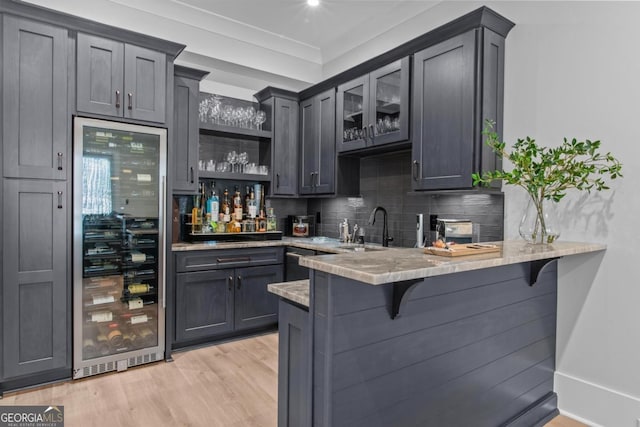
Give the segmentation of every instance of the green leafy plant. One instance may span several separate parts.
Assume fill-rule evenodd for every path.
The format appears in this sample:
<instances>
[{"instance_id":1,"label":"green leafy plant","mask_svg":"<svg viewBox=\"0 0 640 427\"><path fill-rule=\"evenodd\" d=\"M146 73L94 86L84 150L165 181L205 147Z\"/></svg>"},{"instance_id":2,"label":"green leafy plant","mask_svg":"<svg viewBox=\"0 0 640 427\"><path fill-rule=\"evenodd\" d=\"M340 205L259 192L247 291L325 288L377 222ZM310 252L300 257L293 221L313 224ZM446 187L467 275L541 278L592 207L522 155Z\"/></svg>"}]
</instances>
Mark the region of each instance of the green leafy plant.
<instances>
[{"instance_id":1,"label":"green leafy plant","mask_svg":"<svg viewBox=\"0 0 640 427\"><path fill-rule=\"evenodd\" d=\"M514 165L511 171L498 170L472 174L473 184L488 186L492 182L498 180L524 188L528 193L537 211L536 230L533 239L538 242L553 243L556 235L548 235L542 203L547 199L558 203L566 194L567 190L573 189L590 192L592 190L600 191L609 189L604 178L615 179L622 176L622 164L609 152L603 155L600 151L601 141L581 140L564 138L564 142L560 146L551 148L538 145L535 140L527 136L525 139L518 139L511 149L507 149L505 142L501 141L494 129L494 122L486 121L483 133L486 137L486 144L491 147L496 154L510 161Z\"/></svg>"}]
</instances>

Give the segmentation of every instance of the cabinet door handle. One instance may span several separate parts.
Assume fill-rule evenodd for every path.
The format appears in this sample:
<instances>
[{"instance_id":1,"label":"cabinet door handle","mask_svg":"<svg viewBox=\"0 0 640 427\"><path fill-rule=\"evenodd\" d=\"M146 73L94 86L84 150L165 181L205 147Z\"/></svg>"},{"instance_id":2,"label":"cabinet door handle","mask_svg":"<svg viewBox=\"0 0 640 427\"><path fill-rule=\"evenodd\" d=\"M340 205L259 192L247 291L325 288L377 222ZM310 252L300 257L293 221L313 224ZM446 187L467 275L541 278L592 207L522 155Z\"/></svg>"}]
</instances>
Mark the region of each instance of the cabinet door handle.
<instances>
[{"instance_id":1,"label":"cabinet door handle","mask_svg":"<svg viewBox=\"0 0 640 427\"><path fill-rule=\"evenodd\" d=\"M217 262L220 263L242 262L247 262L251 261L251 257L232 257L228 258L217 258Z\"/></svg>"},{"instance_id":2,"label":"cabinet door handle","mask_svg":"<svg viewBox=\"0 0 640 427\"><path fill-rule=\"evenodd\" d=\"M241 288L242 278L241 276L237 276L237 289L239 290Z\"/></svg>"},{"instance_id":3,"label":"cabinet door handle","mask_svg":"<svg viewBox=\"0 0 640 427\"><path fill-rule=\"evenodd\" d=\"M413 179L416 181L418 181L419 175L419 162L416 160L414 160L413 163Z\"/></svg>"},{"instance_id":4,"label":"cabinet door handle","mask_svg":"<svg viewBox=\"0 0 640 427\"><path fill-rule=\"evenodd\" d=\"M117 109L119 109L121 105L120 104L120 91L118 90L115 91L116 97L115 105Z\"/></svg>"},{"instance_id":5,"label":"cabinet door handle","mask_svg":"<svg viewBox=\"0 0 640 427\"><path fill-rule=\"evenodd\" d=\"M314 176L315 172L311 172L310 175L311 185L312 189L315 185L315 183Z\"/></svg>"},{"instance_id":6,"label":"cabinet door handle","mask_svg":"<svg viewBox=\"0 0 640 427\"><path fill-rule=\"evenodd\" d=\"M190 168L190 183L193 184L194 182L194 170L193 166L191 167Z\"/></svg>"},{"instance_id":7,"label":"cabinet door handle","mask_svg":"<svg viewBox=\"0 0 640 427\"><path fill-rule=\"evenodd\" d=\"M63 169L63 154L62 152L58 152L57 155L58 163L58 167L56 168L60 171L64 170Z\"/></svg>"},{"instance_id":8,"label":"cabinet door handle","mask_svg":"<svg viewBox=\"0 0 640 427\"><path fill-rule=\"evenodd\" d=\"M280 181L279 174L276 174L276 188L279 188L280 186Z\"/></svg>"},{"instance_id":9,"label":"cabinet door handle","mask_svg":"<svg viewBox=\"0 0 640 427\"><path fill-rule=\"evenodd\" d=\"M362 129L363 131L363 139L366 143L366 141L368 137L367 133L368 131L367 127L365 126L364 125Z\"/></svg>"},{"instance_id":10,"label":"cabinet door handle","mask_svg":"<svg viewBox=\"0 0 640 427\"><path fill-rule=\"evenodd\" d=\"M373 141L375 134L374 128L373 124L369 124L370 132L370 137Z\"/></svg>"},{"instance_id":11,"label":"cabinet door handle","mask_svg":"<svg viewBox=\"0 0 640 427\"><path fill-rule=\"evenodd\" d=\"M233 278L234 277L230 276L228 278L228 290L231 291L232 289Z\"/></svg>"},{"instance_id":12,"label":"cabinet door handle","mask_svg":"<svg viewBox=\"0 0 640 427\"><path fill-rule=\"evenodd\" d=\"M131 92L129 92L128 95L128 109L131 110L132 110L133 106L132 105L132 98L133 96Z\"/></svg>"},{"instance_id":13,"label":"cabinet door handle","mask_svg":"<svg viewBox=\"0 0 640 427\"><path fill-rule=\"evenodd\" d=\"M58 191L57 193L58 199L58 203L57 207L58 209L62 209L63 208L62 201L62 197L63 193L62 191Z\"/></svg>"}]
</instances>

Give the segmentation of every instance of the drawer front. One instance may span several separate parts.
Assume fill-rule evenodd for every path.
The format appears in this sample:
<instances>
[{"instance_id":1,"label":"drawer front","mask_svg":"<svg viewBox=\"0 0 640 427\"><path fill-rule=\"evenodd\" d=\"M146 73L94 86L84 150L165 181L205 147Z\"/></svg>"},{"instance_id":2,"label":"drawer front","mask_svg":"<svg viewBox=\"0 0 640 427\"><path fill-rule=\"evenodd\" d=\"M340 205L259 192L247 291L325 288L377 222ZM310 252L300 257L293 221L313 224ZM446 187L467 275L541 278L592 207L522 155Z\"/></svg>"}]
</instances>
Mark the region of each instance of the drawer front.
<instances>
[{"instance_id":1,"label":"drawer front","mask_svg":"<svg viewBox=\"0 0 640 427\"><path fill-rule=\"evenodd\" d=\"M269 247L267 248L252 248L240 249L195 251L176 254L176 271L181 272L202 271L215 269L276 264L283 264L284 254L284 247Z\"/></svg>"}]
</instances>

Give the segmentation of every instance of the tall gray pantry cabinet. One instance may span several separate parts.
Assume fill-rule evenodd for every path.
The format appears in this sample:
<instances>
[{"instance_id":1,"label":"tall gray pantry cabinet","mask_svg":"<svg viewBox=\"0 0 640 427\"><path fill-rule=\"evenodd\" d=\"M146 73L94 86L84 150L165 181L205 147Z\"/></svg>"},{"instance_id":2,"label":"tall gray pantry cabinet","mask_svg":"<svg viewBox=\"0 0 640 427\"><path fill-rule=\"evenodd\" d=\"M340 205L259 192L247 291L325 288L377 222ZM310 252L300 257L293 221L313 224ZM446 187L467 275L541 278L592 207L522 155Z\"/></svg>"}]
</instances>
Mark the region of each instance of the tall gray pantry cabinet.
<instances>
[{"instance_id":1,"label":"tall gray pantry cabinet","mask_svg":"<svg viewBox=\"0 0 640 427\"><path fill-rule=\"evenodd\" d=\"M171 128L173 117L167 117L167 104L173 102L173 60L185 46L16 1L0 0L1 68L2 107L0 113L0 149L2 153L2 184L0 188L0 278L0 397L3 392L72 377L72 276L71 272L72 210L72 123L74 114ZM80 107L82 94L80 74L100 67L100 55L92 57L90 68L76 62L79 47L84 37L100 39L123 47L124 57L110 72L123 73L121 108L129 113L114 114ZM112 77L101 82L102 75L93 75L90 93L95 98L103 85L111 87ZM132 84L127 87L127 75L133 75Z\"/></svg>"},{"instance_id":2,"label":"tall gray pantry cabinet","mask_svg":"<svg viewBox=\"0 0 640 427\"><path fill-rule=\"evenodd\" d=\"M5 383L38 373L41 382L63 376L71 367L71 341L69 267L70 253L69 176L71 144L68 99L69 57L73 49L68 42L67 29L3 14L2 19L2 143L3 165L2 206L2 359L0 379Z\"/></svg>"}]
</instances>

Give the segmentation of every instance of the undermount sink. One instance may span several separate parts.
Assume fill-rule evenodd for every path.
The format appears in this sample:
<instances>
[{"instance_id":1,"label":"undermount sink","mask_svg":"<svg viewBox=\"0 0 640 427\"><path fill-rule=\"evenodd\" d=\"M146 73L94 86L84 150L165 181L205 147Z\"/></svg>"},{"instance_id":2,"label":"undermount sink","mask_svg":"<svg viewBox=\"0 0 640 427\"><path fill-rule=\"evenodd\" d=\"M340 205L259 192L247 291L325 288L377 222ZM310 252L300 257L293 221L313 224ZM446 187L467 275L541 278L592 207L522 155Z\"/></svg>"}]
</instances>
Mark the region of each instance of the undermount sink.
<instances>
[{"instance_id":1,"label":"undermount sink","mask_svg":"<svg viewBox=\"0 0 640 427\"><path fill-rule=\"evenodd\" d=\"M373 246L363 246L365 247L358 245L340 245L336 248L348 250L355 252L366 252L383 251L388 249L388 248Z\"/></svg>"}]
</instances>

